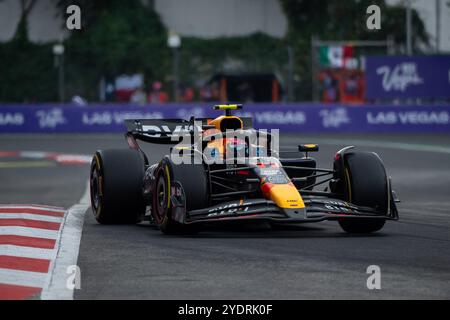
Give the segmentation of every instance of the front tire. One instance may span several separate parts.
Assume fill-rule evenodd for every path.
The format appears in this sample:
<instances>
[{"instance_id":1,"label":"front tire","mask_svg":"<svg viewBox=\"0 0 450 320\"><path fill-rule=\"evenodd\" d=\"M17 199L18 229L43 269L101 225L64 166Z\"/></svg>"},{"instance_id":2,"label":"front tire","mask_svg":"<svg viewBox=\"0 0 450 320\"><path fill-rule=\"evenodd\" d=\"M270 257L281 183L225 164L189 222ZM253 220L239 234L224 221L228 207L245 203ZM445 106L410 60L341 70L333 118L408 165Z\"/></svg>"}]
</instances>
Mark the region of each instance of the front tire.
<instances>
[{"instance_id":1,"label":"front tire","mask_svg":"<svg viewBox=\"0 0 450 320\"><path fill-rule=\"evenodd\" d=\"M93 158L91 166L90 182L91 204L92 210L97 221L101 224L128 224L137 223L141 215L145 213L145 203L142 190L145 164L142 156L138 151L130 149L120 149L116 150L105 150L97 151Z\"/></svg>"},{"instance_id":2,"label":"front tire","mask_svg":"<svg viewBox=\"0 0 450 320\"><path fill-rule=\"evenodd\" d=\"M345 200L353 204L377 209L378 211L387 213L389 201L389 189L387 175L383 163L376 153L368 152L352 152L345 155L345 163L343 175L344 183L341 185L346 189L341 191L345 196ZM381 218L366 218L362 219L354 218L339 219L339 223L343 230L349 233L371 233L381 230L385 224L386 219Z\"/></svg>"}]
</instances>

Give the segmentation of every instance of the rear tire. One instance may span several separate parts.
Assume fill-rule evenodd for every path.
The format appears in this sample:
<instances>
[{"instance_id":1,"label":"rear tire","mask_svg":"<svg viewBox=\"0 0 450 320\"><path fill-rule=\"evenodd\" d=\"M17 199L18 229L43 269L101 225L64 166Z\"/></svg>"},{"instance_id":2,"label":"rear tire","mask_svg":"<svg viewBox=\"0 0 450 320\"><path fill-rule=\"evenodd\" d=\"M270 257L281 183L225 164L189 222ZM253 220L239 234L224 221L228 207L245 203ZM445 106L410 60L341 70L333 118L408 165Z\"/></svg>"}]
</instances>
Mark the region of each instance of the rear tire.
<instances>
[{"instance_id":1,"label":"rear tire","mask_svg":"<svg viewBox=\"0 0 450 320\"><path fill-rule=\"evenodd\" d=\"M169 157L165 157L161 162L155 172L156 181L152 199L152 212L155 222L163 233L168 234L175 234L194 233L198 230L195 225L185 225L173 220L172 215L172 205L170 199L170 187L175 180L182 185L185 195L187 211L204 208L208 206L209 202L209 197L208 178L203 164L180 164L176 165L171 161Z\"/></svg>"},{"instance_id":2,"label":"rear tire","mask_svg":"<svg viewBox=\"0 0 450 320\"><path fill-rule=\"evenodd\" d=\"M345 155L345 165L343 174L345 182L343 185L346 190L343 190L346 199L345 200L353 204L377 209L382 212L386 212L388 209L389 198L388 193L388 181L385 169L381 160L375 153L367 152L356 152L354 153L349 153ZM346 218L338 221L343 230L349 233L370 233L378 231L382 229L385 223L385 219L379 218L372 219L368 218L361 219L355 218Z\"/></svg>"},{"instance_id":3,"label":"rear tire","mask_svg":"<svg viewBox=\"0 0 450 320\"><path fill-rule=\"evenodd\" d=\"M96 220L101 224L128 224L137 223L141 215L145 213L145 203L143 195L143 181L145 164L142 156L138 151L130 149L121 149L119 150L107 150L97 151L92 159L90 180L91 206Z\"/></svg>"}]
</instances>

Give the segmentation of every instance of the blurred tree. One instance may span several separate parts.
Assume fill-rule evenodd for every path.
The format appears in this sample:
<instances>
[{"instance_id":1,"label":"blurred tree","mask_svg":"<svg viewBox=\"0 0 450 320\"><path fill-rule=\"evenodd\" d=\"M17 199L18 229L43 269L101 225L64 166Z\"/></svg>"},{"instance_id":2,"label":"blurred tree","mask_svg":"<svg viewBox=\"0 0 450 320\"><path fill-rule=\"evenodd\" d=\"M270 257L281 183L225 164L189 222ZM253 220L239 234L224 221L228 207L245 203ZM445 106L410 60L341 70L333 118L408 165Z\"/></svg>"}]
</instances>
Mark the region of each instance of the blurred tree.
<instances>
[{"instance_id":1,"label":"blurred tree","mask_svg":"<svg viewBox=\"0 0 450 320\"><path fill-rule=\"evenodd\" d=\"M122 73L143 72L146 79L151 81L158 80L164 82L167 89L171 76L171 53L167 45L167 31L150 5L144 5L140 0L54 0L58 4L61 14L65 16L67 6L73 4L80 6L82 14L82 31L74 31L66 42L66 53L69 93L87 96L91 100L97 98L99 80L103 77L111 79ZM180 75L182 84L192 86L200 85L210 78L215 72L230 71L234 66L238 66L238 72L276 72L283 76L287 53L282 41L263 34L255 34L249 36L212 39L200 39L192 37L183 37L181 46Z\"/></svg>"},{"instance_id":2,"label":"blurred tree","mask_svg":"<svg viewBox=\"0 0 450 320\"><path fill-rule=\"evenodd\" d=\"M312 35L325 40L384 40L389 36L393 36L398 45L406 42L405 26L406 18L406 12L404 7L400 6L387 6L384 0L319 0L315 1L305 0L280 0L283 8L289 20L289 31L288 36L293 38L306 37L308 43ZM424 24L416 10L413 10L413 39L416 50L419 50L420 46L429 44L429 36L426 32ZM371 31L366 28L366 9L373 4L379 5L381 12L381 30Z\"/></svg>"},{"instance_id":3,"label":"blurred tree","mask_svg":"<svg viewBox=\"0 0 450 320\"><path fill-rule=\"evenodd\" d=\"M37 1L38 0L20 0L21 16L14 36L15 40L23 42L28 42L28 18Z\"/></svg>"},{"instance_id":4,"label":"blurred tree","mask_svg":"<svg viewBox=\"0 0 450 320\"><path fill-rule=\"evenodd\" d=\"M262 34L254 34L249 36L208 39L186 37L182 40L180 65L181 81L189 85L198 85L216 72L275 72L282 80L287 78L287 45L294 47L296 59L295 70L297 100L311 99L311 71L310 42L312 36L327 40L384 40L391 35L401 51L405 41L405 9L398 6L387 6L384 0L280 0L289 22L289 28L285 39L278 39ZM66 18L66 7L73 4L80 6L82 13L82 30L73 31L65 42L67 94L80 94L92 101L98 100L98 82L103 78L111 79L122 73L143 73L148 80L170 81L171 67L171 53L166 43L167 31L152 7L139 0L53 0L60 9L60 16ZM48 101L56 99L56 70L53 66L52 44L32 44L28 41L27 20L38 0L21 0L22 18L14 38L8 43L0 44L0 61L9 61L0 65L0 101ZM366 30L366 7L372 4L379 4L382 14L381 31ZM413 16L414 45L416 52L429 43L423 23L415 10Z\"/></svg>"},{"instance_id":5,"label":"blurred tree","mask_svg":"<svg viewBox=\"0 0 450 320\"><path fill-rule=\"evenodd\" d=\"M257 33L246 36L228 37L213 39L201 39L193 37L187 37L183 38L183 43L181 47L181 75L183 80L198 85L204 84L208 80L216 73L274 73L283 79L288 70L285 70L287 55L286 47L283 40L277 39L261 33Z\"/></svg>"},{"instance_id":6,"label":"blurred tree","mask_svg":"<svg viewBox=\"0 0 450 320\"><path fill-rule=\"evenodd\" d=\"M55 101L57 96L55 82L56 84L56 72L53 66L53 61L52 46L49 44L36 44L29 41L28 32L28 19L38 0L20 0L21 16L14 37L8 42L0 44L0 61L5 62L0 64L0 101L19 102Z\"/></svg>"},{"instance_id":7,"label":"blurred tree","mask_svg":"<svg viewBox=\"0 0 450 320\"><path fill-rule=\"evenodd\" d=\"M80 7L82 12L82 30L87 30L97 22L102 14L111 7L117 5L114 1L108 0L53 0L56 4L60 11L62 16L65 16L67 7L71 5L76 5Z\"/></svg>"},{"instance_id":8,"label":"blurred tree","mask_svg":"<svg viewBox=\"0 0 450 320\"><path fill-rule=\"evenodd\" d=\"M167 32L159 17L155 12L138 0L56 0L64 17L68 5L74 4L80 6L82 15L82 31L73 31L66 41L66 48L68 80L69 86L68 90L69 94L82 94L92 100L97 99L98 91L98 84L101 78L112 78L121 74L143 73L146 79L164 81L166 71L170 69L170 53L166 43Z\"/></svg>"},{"instance_id":9,"label":"blurred tree","mask_svg":"<svg viewBox=\"0 0 450 320\"><path fill-rule=\"evenodd\" d=\"M0 61L5 62L0 64L0 102L31 102L56 101L57 97L57 84L56 70L53 63L52 45L46 44L36 44L29 42L20 41L16 38L15 40L0 44Z\"/></svg>"},{"instance_id":10,"label":"blurred tree","mask_svg":"<svg viewBox=\"0 0 450 320\"><path fill-rule=\"evenodd\" d=\"M283 9L287 16L289 25L286 40L294 47L296 54L295 72L299 81L297 88L297 99L311 99L311 40L312 36L324 40L386 40L389 36L394 40L399 51L403 51L406 40L405 24L406 20L406 12L403 6L387 6L384 0L318 0L314 1L306 0L280 0ZM413 44L416 52L419 52L422 46L429 47L429 36L426 32L424 24L416 10L413 10L412 22L413 28ZM381 30L372 31L366 28L366 9L373 4L379 5L381 12Z\"/></svg>"}]
</instances>

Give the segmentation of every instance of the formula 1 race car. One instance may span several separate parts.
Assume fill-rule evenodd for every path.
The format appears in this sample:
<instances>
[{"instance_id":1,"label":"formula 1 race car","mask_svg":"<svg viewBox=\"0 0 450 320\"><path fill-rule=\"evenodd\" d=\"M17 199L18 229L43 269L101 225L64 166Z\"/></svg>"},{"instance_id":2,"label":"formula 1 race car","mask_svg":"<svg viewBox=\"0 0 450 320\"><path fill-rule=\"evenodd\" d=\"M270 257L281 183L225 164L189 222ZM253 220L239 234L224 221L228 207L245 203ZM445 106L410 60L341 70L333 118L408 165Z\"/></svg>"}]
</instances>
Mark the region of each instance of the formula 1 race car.
<instances>
[{"instance_id":1,"label":"formula 1 race car","mask_svg":"<svg viewBox=\"0 0 450 320\"><path fill-rule=\"evenodd\" d=\"M317 168L315 159L309 154L320 150L317 144L303 144L298 146L298 150L285 152L279 150L277 132L252 129L252 119L232 115L232 110L242 109L241 105L218 105L215 110L225 110L225 115L212 119L126 120L127 131L125 135L129 148L121 150L102 150L95 153L91 164L90 185L92 210L97 221L102 224L135 223L148 220L155 224L166 234L192 232L207 224L231 221L265 221L271 223L301 223L337 220L342 228L348 233L369 233L381 230L387 220L398 220L398 213L394 193L391 188L391 181L379 156L371 152L358 152L352 147L346 147L335 154L332 169ZM153 144L171 144L170 152L155 164L149 163L149 155L156 155L152 149L146 153L137 141Z\"/></svg>"}]
</instances>

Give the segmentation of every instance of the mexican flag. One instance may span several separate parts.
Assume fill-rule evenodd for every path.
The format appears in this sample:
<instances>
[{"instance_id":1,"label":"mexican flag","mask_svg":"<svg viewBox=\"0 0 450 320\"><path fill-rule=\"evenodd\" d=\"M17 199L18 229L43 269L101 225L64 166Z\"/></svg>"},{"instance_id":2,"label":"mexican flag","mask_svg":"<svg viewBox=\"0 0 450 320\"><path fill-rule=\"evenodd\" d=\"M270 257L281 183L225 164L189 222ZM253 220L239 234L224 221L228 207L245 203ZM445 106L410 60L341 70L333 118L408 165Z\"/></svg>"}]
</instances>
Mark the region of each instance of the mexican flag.
<instances>
[{"instance_id":1,"label":"mexican flag","mask_svg":"<svg viewBox=\"0 0 450 320\"><path fill-rule=\"evenodd\" d=\"M319 46L319 58L320 64L326 67L335 68L344 68L346 65L346 61L350 59L354 58L354 47L350 45L343 46Z\"/></svg>"}]
</instances>

